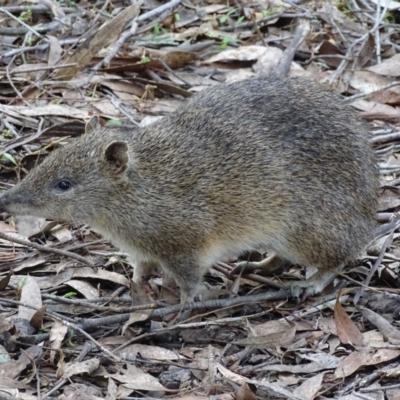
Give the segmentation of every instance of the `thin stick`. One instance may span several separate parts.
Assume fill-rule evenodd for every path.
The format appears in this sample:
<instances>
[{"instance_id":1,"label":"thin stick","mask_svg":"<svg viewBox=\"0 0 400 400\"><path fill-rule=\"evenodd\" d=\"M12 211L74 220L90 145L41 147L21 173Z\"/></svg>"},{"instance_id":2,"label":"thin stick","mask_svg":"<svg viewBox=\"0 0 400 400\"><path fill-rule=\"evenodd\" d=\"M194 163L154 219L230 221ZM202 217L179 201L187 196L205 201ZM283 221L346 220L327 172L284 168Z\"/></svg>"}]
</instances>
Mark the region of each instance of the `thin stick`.
<instances>
[{"instance_id":1,"label":"thin stick","mask_svg":"<svg viewBox=\"0 0 400 400\"><path fill-rule=\"evenodd\" d=\"M95 267L93 263L84 257L68 251L64 250L57 249L47 246L40 245L32 242L26 239L18 238L11 235L0 232L0 238L5 240L23 245L28 247L33 248L42 252L51 253L59 255L66 257L72 258L82 263L91 267Z\"/></svg>"}]
</instances>

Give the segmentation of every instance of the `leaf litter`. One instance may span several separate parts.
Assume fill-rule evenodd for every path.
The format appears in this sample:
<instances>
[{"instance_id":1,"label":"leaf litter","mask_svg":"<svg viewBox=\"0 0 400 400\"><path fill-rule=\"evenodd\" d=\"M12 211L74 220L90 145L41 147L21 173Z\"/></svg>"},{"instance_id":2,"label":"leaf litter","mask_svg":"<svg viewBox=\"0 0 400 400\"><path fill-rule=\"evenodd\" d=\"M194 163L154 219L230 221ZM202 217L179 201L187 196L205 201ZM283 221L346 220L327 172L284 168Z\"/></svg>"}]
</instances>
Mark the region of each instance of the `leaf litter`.
<instances>
[{"instance_id":1,"label":"leaf litter","mask_svg":"<svg viewBox=\"0 0 400 400\"><path fill-rule=\"evenodd\" d=\"M0 215L0 351L0 386L4 399L200 399L384 399L400 399L400 298L399 193L400 177L400 3L395 1L358 0L349 2L264 1L177 0L165 1L23 1L3 1L0 5L0 190L7 190L55 148L83 133L85 123L94 113L109 123L147 124L173 111L191 95L224 81L233 81L256 75L273 73L308 77L339 92L370 123L371 141L379 160L382 187L376 236L356 265L348 268L336 279L341 291L330 290L299 305L276 295L282 279L303 277L304 271L295 265L280 275L265 277L261 271L237 275L232 260L222 260L207 275L201 289L202 301L191 310L189 319L174 325L174 317L179 310L177 287L155 274L146 287L135 286L130 279L132 271L124 253L110 245L86 225ZM254 253L251 261L259 262L262 255Z\"/></svg>"}]
</instances>

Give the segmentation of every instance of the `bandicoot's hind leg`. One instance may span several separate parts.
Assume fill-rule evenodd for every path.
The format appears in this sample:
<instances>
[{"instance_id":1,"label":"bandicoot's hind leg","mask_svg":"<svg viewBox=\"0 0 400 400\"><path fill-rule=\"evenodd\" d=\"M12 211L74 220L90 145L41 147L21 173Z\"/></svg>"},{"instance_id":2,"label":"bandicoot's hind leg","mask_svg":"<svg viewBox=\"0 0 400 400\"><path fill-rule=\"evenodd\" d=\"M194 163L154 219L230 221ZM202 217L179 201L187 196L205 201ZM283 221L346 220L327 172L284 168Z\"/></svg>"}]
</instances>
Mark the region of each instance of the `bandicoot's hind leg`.
<instances>
[{"instance_id":1,"label":"bandicoot's hind leg","mask_svg":"<svg viewBox=\"0 0 400 400\"><path fill-rule=\"evenodd\" d=\"M318 270L310 279L298 282L294 282L290 284L293 296L302 299L319 294L329 285L348 262L357 257L357 254L361 246L355 240L351 240L350 236L359 234L356 232L352 232L353 227L343 226L339 227L334 222L328 223L326 220L319 223L325 222L326 226L324 230L305 225L302 230L296 229L295 234L286 236L285 256L294 264L298 264L307 267L316 267Z\"/></svg>"}]
</instances>

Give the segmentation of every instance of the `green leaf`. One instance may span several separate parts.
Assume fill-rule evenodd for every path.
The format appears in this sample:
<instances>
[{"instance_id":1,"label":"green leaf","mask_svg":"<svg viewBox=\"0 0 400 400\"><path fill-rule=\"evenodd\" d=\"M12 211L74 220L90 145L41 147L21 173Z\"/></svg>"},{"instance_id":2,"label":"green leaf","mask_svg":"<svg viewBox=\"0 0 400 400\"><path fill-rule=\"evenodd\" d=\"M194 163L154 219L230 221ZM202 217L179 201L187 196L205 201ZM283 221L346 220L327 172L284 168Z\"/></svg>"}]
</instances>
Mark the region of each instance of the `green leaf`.
<instances>
[{"instance_id":1,"label":"green leaf","mask_svg":"<svg viewBox=\"0 0 400 400\"><path fill-rule=\"evenodd\" d=\"M8 153L1 153L0 156L1 158L5 158L7 159L15 165L17 166L18 164L12 155Z\"/></svg>"},{"instance_id":2,"label":"green leaf","mask_svg":"<svg viewBox=\"0 0 400 400\"><path fill-rule=\"evenodd\" d=\"M75 292L69 292L67 293L62 297L68 298L73 297L74 297L78 294Z\"/></svg>"},{"instance_id":3,"label":"green leaf","mask_svg":"<svg viewBox=\"0 0 400 400\"><path fill-rule=\"evenodd\" d=\"M227 15L224 15L220 17L219 20L220 23L223 24L227 21L228 18Z\"/></svg>"},{"instance_id":4,"label":"green leaf","mask_svg":"<svg viewBox=\"0 0 400 400\"><path fill-rule=\"evenodd\" d=\"M110 118L107 122L107 126L108 124L113 125L122 125L122 121L119 119L114 118Z\"/></svg>"}]
</instances>

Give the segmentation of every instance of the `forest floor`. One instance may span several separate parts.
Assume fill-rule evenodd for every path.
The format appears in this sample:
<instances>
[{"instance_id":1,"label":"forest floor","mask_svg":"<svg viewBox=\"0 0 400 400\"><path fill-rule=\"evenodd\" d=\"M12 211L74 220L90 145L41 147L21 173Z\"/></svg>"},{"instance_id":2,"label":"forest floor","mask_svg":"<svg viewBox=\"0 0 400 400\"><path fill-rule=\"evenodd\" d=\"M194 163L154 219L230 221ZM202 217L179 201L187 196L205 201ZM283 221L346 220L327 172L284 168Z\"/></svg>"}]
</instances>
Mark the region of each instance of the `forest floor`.
<instances>
[{"instance_id":1,"label":"forest floor","mask_svg":"<svg viewBox=\"0 0 400 400\"><path fill-rule=\"evenodd\" d=\"M278 275L268 276L261 270L237 273L235 260L222 260L206 274L201 300L191 305L189 319L176 323L180 290L163 285L162 275L154 275L149 282L150 292L132 283L132 270L123 253L84 224L0 214L0 399L143 399L224 400L287 399L400 400L400 225L397 212L400 208L400 2L384 0L319 1L279 0L184 0L131 2L127 0L41 0L21 1L1 0L0 15L0 193L10 188L54 149L82 134L90 117L97 114L104 123L146 125L178 108L188 97L211 86L264 74L303 76L338 92L369 124L373 148L379 160L381 186L376 237L356 264L346 268L326 291L299 304L287 298L279 288L282 282L308 277L312 272L294 264Z\"/></svg>"}]
</instances>

